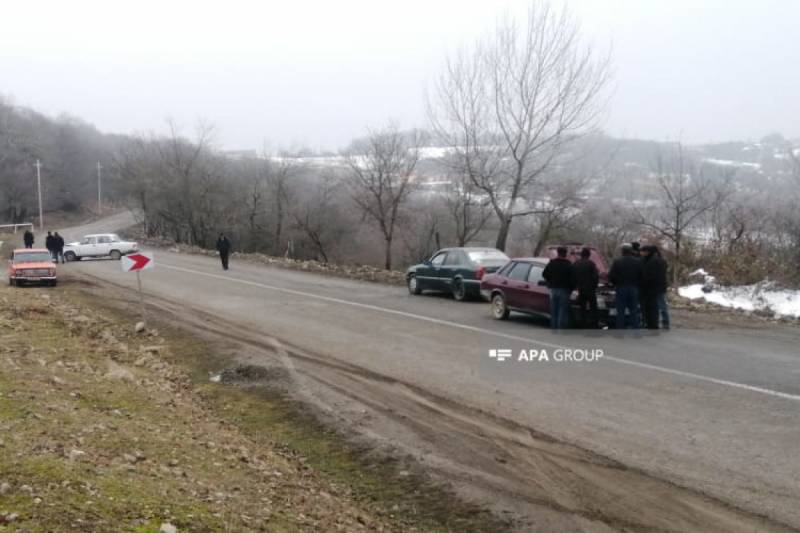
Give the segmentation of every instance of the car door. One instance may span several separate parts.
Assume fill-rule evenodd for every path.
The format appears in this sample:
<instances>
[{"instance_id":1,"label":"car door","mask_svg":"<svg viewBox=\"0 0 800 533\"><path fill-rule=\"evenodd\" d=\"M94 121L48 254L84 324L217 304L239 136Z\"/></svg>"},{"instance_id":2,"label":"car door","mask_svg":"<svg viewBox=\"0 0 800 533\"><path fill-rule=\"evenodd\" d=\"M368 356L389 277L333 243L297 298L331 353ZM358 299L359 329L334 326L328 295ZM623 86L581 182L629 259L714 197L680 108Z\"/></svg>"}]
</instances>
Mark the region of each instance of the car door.
<instances>
[{"instance_id":1,"label":"car door","mask_svg":"<svg viewBox=\"0 0 800 533\"><path fill-rule=\"evenodd\" d=\"M78 255L82 257L92 257L97 255L97 237L93 236L89 237L85 237L81 242Z\"/></svg>"},{"instance_id":2,"label":"car door","mask_svg":"<svg viewBox=\"0 0 800 533\"><path fill-rule=\"evenodd\" d=\"M435 254L431 258L416 269L415 275L420 288L426 290L443 290L439 276L439 272L447 255L447 251L440 251Z\"/></svg>"},{"instance_id":3,"label":"car door","mask_svg":"<svg viewBox=\"0 0 800 533\"><path fill-rule=\"evenodd\" d=\"M97 242L96 255L101 256L106 256L110 253L112 245L112 241L111 237L106 235L102 235L97 237Z\"/></svg>"},{"instance_id":4,"label":"car door","mask_svg":"<svg viewBox=\"0 0 800 533\"><path fill-rule=\"evenodd\" d=\"M549 290L546 285L543 277L544 265L540 263L532 263L528 276L529 287L525 291L523 297L524 301L522 305L527 309L533 312L542 313L549 313Z\"/></svg>"},{"instance_id":5,"label":"car door","mask_svg":"<svg viewBox=\"0 0 800 533\"><path fill-rule=\"evenodd\" d=\"M525 297L525 292L529 287L528 275L531 267L530 263L522 261L518 261L508 271L506 275L504 291L506 295L506 301L508 306L513 308L524 309Z\"/></svg>"},{"instance_id":6,"label":"car door","mask_svg":"<svg viewBox=\"0 0 800 533\"><path fill-rule=\"evenodd\" d=\"M453 286L453 281L458 274L462 273L462 269L467 268L466 262L466 258L461 250L449 250L447 255L439 271L439 276L441 279L445 290L452 290Z\"/></svg>"}]
</instances>

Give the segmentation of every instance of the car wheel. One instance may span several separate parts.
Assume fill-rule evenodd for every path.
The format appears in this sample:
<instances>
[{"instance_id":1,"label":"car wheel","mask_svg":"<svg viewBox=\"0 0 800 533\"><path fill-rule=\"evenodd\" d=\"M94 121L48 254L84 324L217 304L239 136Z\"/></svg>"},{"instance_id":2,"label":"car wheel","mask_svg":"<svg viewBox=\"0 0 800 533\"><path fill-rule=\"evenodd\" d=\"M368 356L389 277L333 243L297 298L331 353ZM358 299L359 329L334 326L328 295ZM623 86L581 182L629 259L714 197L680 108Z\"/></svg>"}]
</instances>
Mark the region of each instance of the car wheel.
<instances>
[{"instance_id":1,"label":"car wheel","mask_svg":"<svg viewBox=\"0 0 800 533\"><path fill-rule=\"evenodd\" d=\"M58 286L57 285L57 280L52 280L51 282L50 280L49 286L54 287Z\"/></svg>"},{"instance_id":2,"label":"car wheel","mask_svg":"<svg viewBox=\"0 0 800 533\"><path fill-rule=\"evenodd\" d=\"M456 278L458 279L453 280L452 287L453 296L455 300L460 301L464 301L467 297L466 288L464 282L460 278Z\"/></svg>"},{"instance_id":3,"label":"car wheel","mask_svg":"<svg viewBox=\"0 0 800 533\"><path fill-rule=\"evenodd\" d=\"M69 262L78 260L77 259L77 257L75 253L71 251L64 253L64 259Z\"/></svg>"},{"instance_id":4,"label":"car wheel","mask_svg":"<svg viewBox=\"0 0 800 533\"><path fill-rule=\"evenodd\" d=\"M407 282L408 290L410 294L415 295L421 295L422 291L417 280L415 275L410 275Z\"/></svg>"},{"instance_id":5,"label":"car wheel","mask_svg":"<svg viewBox=\"0 0 800 533\"><path fill-rule=\"evenodd\" d=\"M504 296L499 293L497 293L492 296L491 301L492 314L495 319L500 320L504 320L509 317L510 311L507 306Z\"/></svg>"},{"instance_id":6,"label":"car wheel","mask_svg":"<svg viewBox=\"0 0 800 533\"><path fill-rule=\"evenodd\" d=\"M110 252L110 256L112 260L120 260L122 256L121 252L120 252L117 250L113 250Z\"/></svg>"}]
</instances>

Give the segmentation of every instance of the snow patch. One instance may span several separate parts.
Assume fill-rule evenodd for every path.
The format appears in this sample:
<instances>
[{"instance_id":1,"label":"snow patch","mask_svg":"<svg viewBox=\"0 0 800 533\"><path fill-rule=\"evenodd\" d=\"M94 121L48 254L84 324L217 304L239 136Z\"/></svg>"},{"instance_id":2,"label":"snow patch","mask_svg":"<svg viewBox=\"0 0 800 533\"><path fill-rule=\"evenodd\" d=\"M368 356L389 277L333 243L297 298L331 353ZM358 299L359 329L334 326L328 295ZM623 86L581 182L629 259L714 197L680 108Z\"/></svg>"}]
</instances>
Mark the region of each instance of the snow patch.
<instances>
[{"instance_id":1,"label":"snow patch","mask_svg":"<svg viewBox=\"0 0 800 533\"><path fill-rule=\"evenodd\" d=\"M682 297L690 299L702 299L710 303L724 307L749 311L765 311L773 313L777 317L785 317L800 318L800 290L778 289L773 282L766 281L751 285L723 287L719 286L711 286L708 282L700 284L694 284L678 288L678 294ZM695 272L703 276L714 278L701 269Z\"/></svg>"}]
</instances>

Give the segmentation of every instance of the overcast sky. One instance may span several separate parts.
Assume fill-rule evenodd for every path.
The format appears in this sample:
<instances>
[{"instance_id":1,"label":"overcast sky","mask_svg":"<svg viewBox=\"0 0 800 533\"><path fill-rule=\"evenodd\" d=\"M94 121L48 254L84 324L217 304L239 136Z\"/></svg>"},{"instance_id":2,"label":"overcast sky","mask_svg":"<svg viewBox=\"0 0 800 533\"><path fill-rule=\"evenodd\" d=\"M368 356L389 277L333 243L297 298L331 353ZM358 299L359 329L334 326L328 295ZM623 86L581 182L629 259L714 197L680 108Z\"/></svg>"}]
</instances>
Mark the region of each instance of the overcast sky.
<instances>
[{"instance_id":1,"label":"overcast sky","mask_svg":"<svg viewBox=\"0 0 800 533\"><path fill-rule=\"evenodd\" d=\"M424 126L423 93L448 51L489 30L502 12L525 13L527 0L266 0L259 1L141 0L134 2L38 0L25 2L3 2L0 38L0 94L49 114L70 113L110 132L160 131L169 116L189 131L199 118L217 125L217 143L226 148L297 147L337 149L368 127L396 118L403 127ZM757 138L772 131L800 137L800 0L564 0L582 21L585 32L600 47L613 46L615 87L604 129L615 135L696 141Z\"/></svg>"}]
</instances>

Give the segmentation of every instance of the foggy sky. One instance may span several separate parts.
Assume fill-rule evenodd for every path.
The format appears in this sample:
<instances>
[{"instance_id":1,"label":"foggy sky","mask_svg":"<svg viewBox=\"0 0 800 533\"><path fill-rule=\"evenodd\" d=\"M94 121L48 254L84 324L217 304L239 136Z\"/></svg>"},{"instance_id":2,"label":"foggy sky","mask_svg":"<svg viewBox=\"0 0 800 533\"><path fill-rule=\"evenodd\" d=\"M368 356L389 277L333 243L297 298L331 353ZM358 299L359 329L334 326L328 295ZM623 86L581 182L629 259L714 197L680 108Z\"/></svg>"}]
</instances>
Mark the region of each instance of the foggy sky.
<instances>
[{"instance_id":1,"label":"foggy sky","mask_svg":"<svg viewBox=\"0 0 800 533\"><path fill-rule=\"evenodd\" d=\"M369 127L394 119L404 127L425 126L423 94L447 52L488 31L503 12L524 14L528 3L522 0L292 0L203 2L182 0L125 2L39 0L35 2L3 2L0 38L0 94L53 116L63 112L80 117L104 131L125 133L164 130L165 118L172 118L189 133L199 118L216 125L218 145L230 149L311 147L337 149ZM757 138L774 131L800 138L800 43L797 36L800 2L791 0L565 0L582 22L586 33L599 48L613 48L615 78L605 130L614 135L690 142Z\"/></svg>"}]
</instances>

